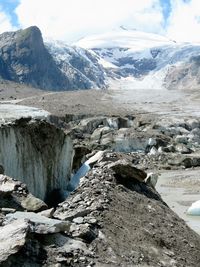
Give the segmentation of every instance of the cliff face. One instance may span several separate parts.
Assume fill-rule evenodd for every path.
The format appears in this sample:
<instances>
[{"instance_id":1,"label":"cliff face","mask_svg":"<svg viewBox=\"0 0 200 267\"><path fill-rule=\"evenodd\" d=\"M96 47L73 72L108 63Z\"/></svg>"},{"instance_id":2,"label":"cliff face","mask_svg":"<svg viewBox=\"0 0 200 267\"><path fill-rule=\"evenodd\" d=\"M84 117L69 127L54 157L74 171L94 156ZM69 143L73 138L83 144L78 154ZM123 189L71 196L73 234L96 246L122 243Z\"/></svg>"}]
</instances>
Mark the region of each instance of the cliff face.
<instances>
[{"instance_id":1,"label":"cliff face","mask_svg":"<svg viewBox=\"0 0 200 267\"><path fill-rule=\"evenodd\" d=\"M40 30L36 27L31 27L27 29L14 32L10 32L0 35L0 48L1 70L1 74L2 78L22 83L26 83L31 85L37 87L45 89L52 89L57 90L61 88L68 87L69 81L61 72L55 64L51 56L45 47L43 41L42 36Z\"/></svg>"},{"instance_id":2,"label":"cliff face","mask_svg":"<svg viewBox=\"0 0 200 267\"><path fill-rule=\"evenodd\" d=\"M20 119L13 123L4 125L0 127L0 165L2 165L5 171L5 174L24 182L28 185L30 192L41 199L47 199L53 190L65 190L67 186L71 171L71 164L73 152L71 139L61 130L50 124L44 121L36 121L28 119Z\"/></svg>"},{"instance_id":3,"label":"cliff face","mask_svg":"<svg viewBox=\"0 0 200 267\"><path fill-rule=\"evenodd\" d=\"M99 80L95 71L101 72L101 76L103 77L103 73L100 66L94 58L90 55L94 63L86 56L82 55L74 50L68 48L65 52L66 58L60 62L55 59L50 52L54 49L51 44L51 49L45 46L43 40L41 32L35 25L24 30L20 30L15 32L7 32L0 35L0 78L30 85L37 88L52 90L86 89L105 86L103 78ZM70 62L67 58L70 57Z\"/></svg>"}]
</instances>

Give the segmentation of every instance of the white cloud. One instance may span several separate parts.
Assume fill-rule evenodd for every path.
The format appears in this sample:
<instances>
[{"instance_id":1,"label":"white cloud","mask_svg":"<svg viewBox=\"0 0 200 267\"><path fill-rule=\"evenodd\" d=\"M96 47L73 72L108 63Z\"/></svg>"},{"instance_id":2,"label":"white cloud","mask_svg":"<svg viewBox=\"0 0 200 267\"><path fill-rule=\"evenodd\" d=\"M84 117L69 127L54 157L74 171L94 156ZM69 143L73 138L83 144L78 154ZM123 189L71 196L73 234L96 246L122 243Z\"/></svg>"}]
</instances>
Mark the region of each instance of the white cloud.
<instances>
[{"instance_id":1,"label":"white cloud","mask_svg":"<svg viewBox=\"0 0 200 267\"><path fill-rule=\"evenodd\" d=\"M169 19L169 23L167 31L167 35L171 38L178 41L200 42L200 1L198 0L193 0L186 2L182 0L171 0L172 8L172 12Z\"/></svg>"},{"instance_id":2,"label":"white cloud","mask_svg":"<svg viewBox=\"0 0 200 267\"><path fill-rule=\"evenodd\" d=\"M62 40L73 41L87 34L97 33L112 29L120 25L123 25L142 30L156 32L161 32L162 30L163 17L160 5L159 0L82 0L20 0L20 3L16 10L19 22L22 28L23 28L33 25L37 25L42 31L44 36Z\"/></svg>"},{"instance_id":3,"label":"white cloud","mask_svg":"<svg viewBox=\"0 0 200 267\"><path fill-rule=\"evenodd\" d=\"M10 31L14 29L14 28L11 23L10 20L9 16L5 14L1 8L0 6L0 33L2 33L6 31Z\"/></svg>"}]
</instances>

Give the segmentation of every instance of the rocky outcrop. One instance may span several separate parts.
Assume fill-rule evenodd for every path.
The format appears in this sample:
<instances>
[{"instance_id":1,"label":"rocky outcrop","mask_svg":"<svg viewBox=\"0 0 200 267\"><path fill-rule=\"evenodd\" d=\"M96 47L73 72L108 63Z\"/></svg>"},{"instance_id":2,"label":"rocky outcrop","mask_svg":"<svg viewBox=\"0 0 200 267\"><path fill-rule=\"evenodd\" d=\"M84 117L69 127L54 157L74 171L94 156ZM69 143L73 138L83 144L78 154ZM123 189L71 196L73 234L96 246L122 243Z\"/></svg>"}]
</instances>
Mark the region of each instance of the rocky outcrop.
<instances>
[{"instance_id":1,"label":"rocky outcrop","mask_svg":"<svg viewBox=\"0 0 200 267\"><path fill-rule=\"evenodd\" d=\"M161 199L159 195L154 189L144 182L140 182L136 179L131 178L128 173L124 174L126 183L117 181L116 177L121 176L121 170L111 171L110 166L114 161L117 163L120 158L128 164L128 161L125 155L116 153L106 153L102 159L96 163L93 168L81 181L80 185L75 192L72 193L67 200L60 204L54 215L58 219L71 221L71 226L69 232L70 238L80 238L83 242L87 243L95 258L91 258L89 254L84 257L84 262L82 262L82 255L78 260L80 266L86 266L91 263L95 266L158 266L163 264L165 266L195 266L199 257L197 248L200 241L199 237L185 225L185 223L172 212ZM71 264L73 267L74 261L72 258ZM141 170L137 170L139 175Z\"/></svg>"},{"instance_id":2,"label":"rocky outcrop","mask_svg":"<svg viewBox=\"0 0 200 267\"><path fill-rule=\"evenodd\" d=\"M198 249L200 245L200 238L173 212L168 208L154 188L145 180L146 174L142 169L136 168L132 154L99 152L87 161L92 168L80 181L78 186L65 201L59 204L54 213L50 210L37 213L33 212L11 211L4 212L0 210L1 221L0 232L0 249L1 253L0 260L1 266L74 266L149 266L155 267L162 265L169 267L178 266L183 267L187 266L196 267L200 260ZM13 181L8 177L1 188L0 196L3 190L8 194L15 194L15 190L21 191L14 184L18 181ZM52 219L45 216L44 212L54 217ZM5 235L10 238L5 241Z\"/></svg>"},{"instance_id":3,"label":"rocky outcrop","mask_svg":"<svg viewBox=\"0 0 200 267\"><path fill-rule=\"evenodd\" d=\"M47 205L41 200L33 196L28 190L26 184L25 184L21 182L4 175L0 175L0 208L7 208L9 213L9 209L14 209L32 211L38 211L42 210L47 209Z\"/></svg>"},{"instance_id":4,"label":"rocky outcrop","mask_svg":"<svg viewBox=\"0 0 200 267\"><path fill-rule=\"evenodd\" d=\"M17 220L19 221L14 221L11 223L3 227L0 227L0 263L4 262L8 259L10 255L15 254L25 245L27 233L28 233L28 227L29 227L27 222L23 220Z\"/></svg>"},{"instance_id":5,"label":"rocky outcrop","mask_svg":"<svg viewBox=\"0 0 200 267\"><path fill-rule=\"evenodd\" d=\"M66 46L64 50L65 58L59 59L53 51L55 51L53 44L46 47L44 44L41 32L35 25L24 30L20 30L15 32L7 32L0 35L0 78L30 85L34 87L49 90L67 90L80 89L101 88L105 88L104 73L96 58L91 54L83 49L71 49ZM63 50L59 52L63 55Z\"/></svg>"},{"instance_id":6,"label":"rocky outcrop","mask_svg":"<svg viewBox=\"0 0 200 267\"><path fill-rule=\"evenodd\" d=\"M45 48L40 30L36 27L31 27L26 29L15 32L8 32L0 35L0 58L3 63L2 70L0 74L2 78L13 81L17 82L24 83L31 85L35 87L46 89L53 89L55 90L69 88L70 85L68 80L62 73L56 65L46 48Z\"/></svg>"},{"instance_id":7,"label":"rocky outcrop","mask_svg":"<svg viewBox=\"0 0 200 267\"><path fill-rule=\"evenodd\" d=\"M5 217L6 223L10 221L16 220L20 220L29 221L30 231L35 233L42 234L49 234L63 232L68 231L70 226L69 222L57 220L55 219L51 219L36 213L32 212L24 212L16 211L15 213L9 214Z\"/></svg>"},{"instance_id":8,"label":"rocky outcrop","mask_svg":"<svg viewBox=\"0 0 200 267\"><path fill-rule=\"evenodd\" d=\"M166 88L169 89L187 89L185 88L192 90L197 89L199 88L200 80L199 81L200 65L199 56L197 55L193 57L187 62L182 62L178 65L172 66L168 69L164 82Z\"/></svg>"},{"instance_id":9,"label":"rocky outcrop","mask_svg":"<svg viewBox=\"0 0 200 267\"><path fill-rule=\"evenodd\" d=\"M52 192L53 192L59 196L59 192L66 189L71 173L71 163L73 155L73 151L71 139L63 131L52 124L45 121L35 120L27 119L23 119L17 120L11 123L5 124L0 127L0 164L3 166L5 174L17 179L28 184L28 188L32 194L46 201Z\"/></svg>"}]
</instances>

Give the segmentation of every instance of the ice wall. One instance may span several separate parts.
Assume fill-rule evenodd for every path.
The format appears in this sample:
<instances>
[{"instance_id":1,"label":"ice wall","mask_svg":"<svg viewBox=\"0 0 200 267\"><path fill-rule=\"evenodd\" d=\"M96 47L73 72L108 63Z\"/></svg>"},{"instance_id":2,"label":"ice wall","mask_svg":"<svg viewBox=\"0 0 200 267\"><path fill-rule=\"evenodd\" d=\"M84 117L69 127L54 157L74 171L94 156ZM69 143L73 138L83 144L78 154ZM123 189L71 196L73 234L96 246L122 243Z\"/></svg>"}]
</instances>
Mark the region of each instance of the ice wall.
<instances>
[{"instance_id":1,"label":"ice wall","mask_svg":"<svg viewBox=\"0 0 200 267\"><path fill-rule=\"evenodd\" d=\"M36 196L44 200L52 190L57 189L65 190L69 181L71 172L71 165L73 154L73 148L71 138L65 134L62 130L57 128L53 125L45 121L37 120L32 120L27 118L25 119L21 119L11 123L0 126L0 163L4 168L6 175L10 176L26 183L30 191Z\"/></svg>"}]
</instances>

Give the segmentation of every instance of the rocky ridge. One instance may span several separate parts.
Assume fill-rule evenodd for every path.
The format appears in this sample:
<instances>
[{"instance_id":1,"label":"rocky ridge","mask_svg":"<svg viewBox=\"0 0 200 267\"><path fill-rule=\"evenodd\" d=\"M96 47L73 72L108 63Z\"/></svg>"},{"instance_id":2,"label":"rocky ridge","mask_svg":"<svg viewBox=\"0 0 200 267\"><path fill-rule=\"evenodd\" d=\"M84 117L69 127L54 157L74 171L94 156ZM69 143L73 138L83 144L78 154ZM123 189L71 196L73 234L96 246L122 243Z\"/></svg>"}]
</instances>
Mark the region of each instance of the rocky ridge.
<instances>
[{"instance_id":1,"label":"rocky ridge","mask_svg":"<svg viewBox=\"0 0 200 267\"><path fill-rule=\"evenodd\" d=\"M12 237L12 245L7 243L14 248L2 251L0 259L2 266L32 266L33 262L37 266L153 266L195 266L200 261L198 248L200 244L199 236L187 227L184 222L173 213L161 199L158 193L144 181L146 174L142 173L143 183L134 177L130 178L127 171L123 178L117 169L109 168L114 162L117 167L120 161L121 170L126 170L128 165L131 174L131 160L118 153L110 153L105 155L93 167L91 171L82 179L80 185L67 200L60 204L52 215L53 219L47 219L38 213L22 212L16 212L5 216L2 221L1 232L8 232ZM22 242L18 245L18 238L10 232L13 227L20 237ZM122 159L127 164L121 164Z\"/></svg>"},{"instance_id":2,"label":"rocky ridge","mask_svg":"<svg viewBox=\"0 0 200 267\"><path fill-rule=\"evenodd\" d=\"M1 216L1 233L7 232L10 237L6 248L0 247L1 255L0 260L2 266L69 266L167 266L172 267L198 266L199 256L200 239L163 201L154 187L155 177L150 172L159 175L160 169L182 169L200 166L199 154L200 148L200 138L199 133L200 123L198 119L190 118L180 119L160 118L138 115L124 117L103 115L96 116L71 114L61 118L64 120L60 126L73 140L74 154L72 171L76 172L85 161L89 163L91 169L81 178L78 187L68 196L66 200L51 208L30 194L28 190L29 186L4 175L0 175L0 195L2 199L0 212ZM92 156L99 150L105 150L94 157ZM5 240L0 235L0 244ZM47 136L46 143L52 140ZM53 122L59 124L55 117Z\"/></svg>"}]
</instances>

